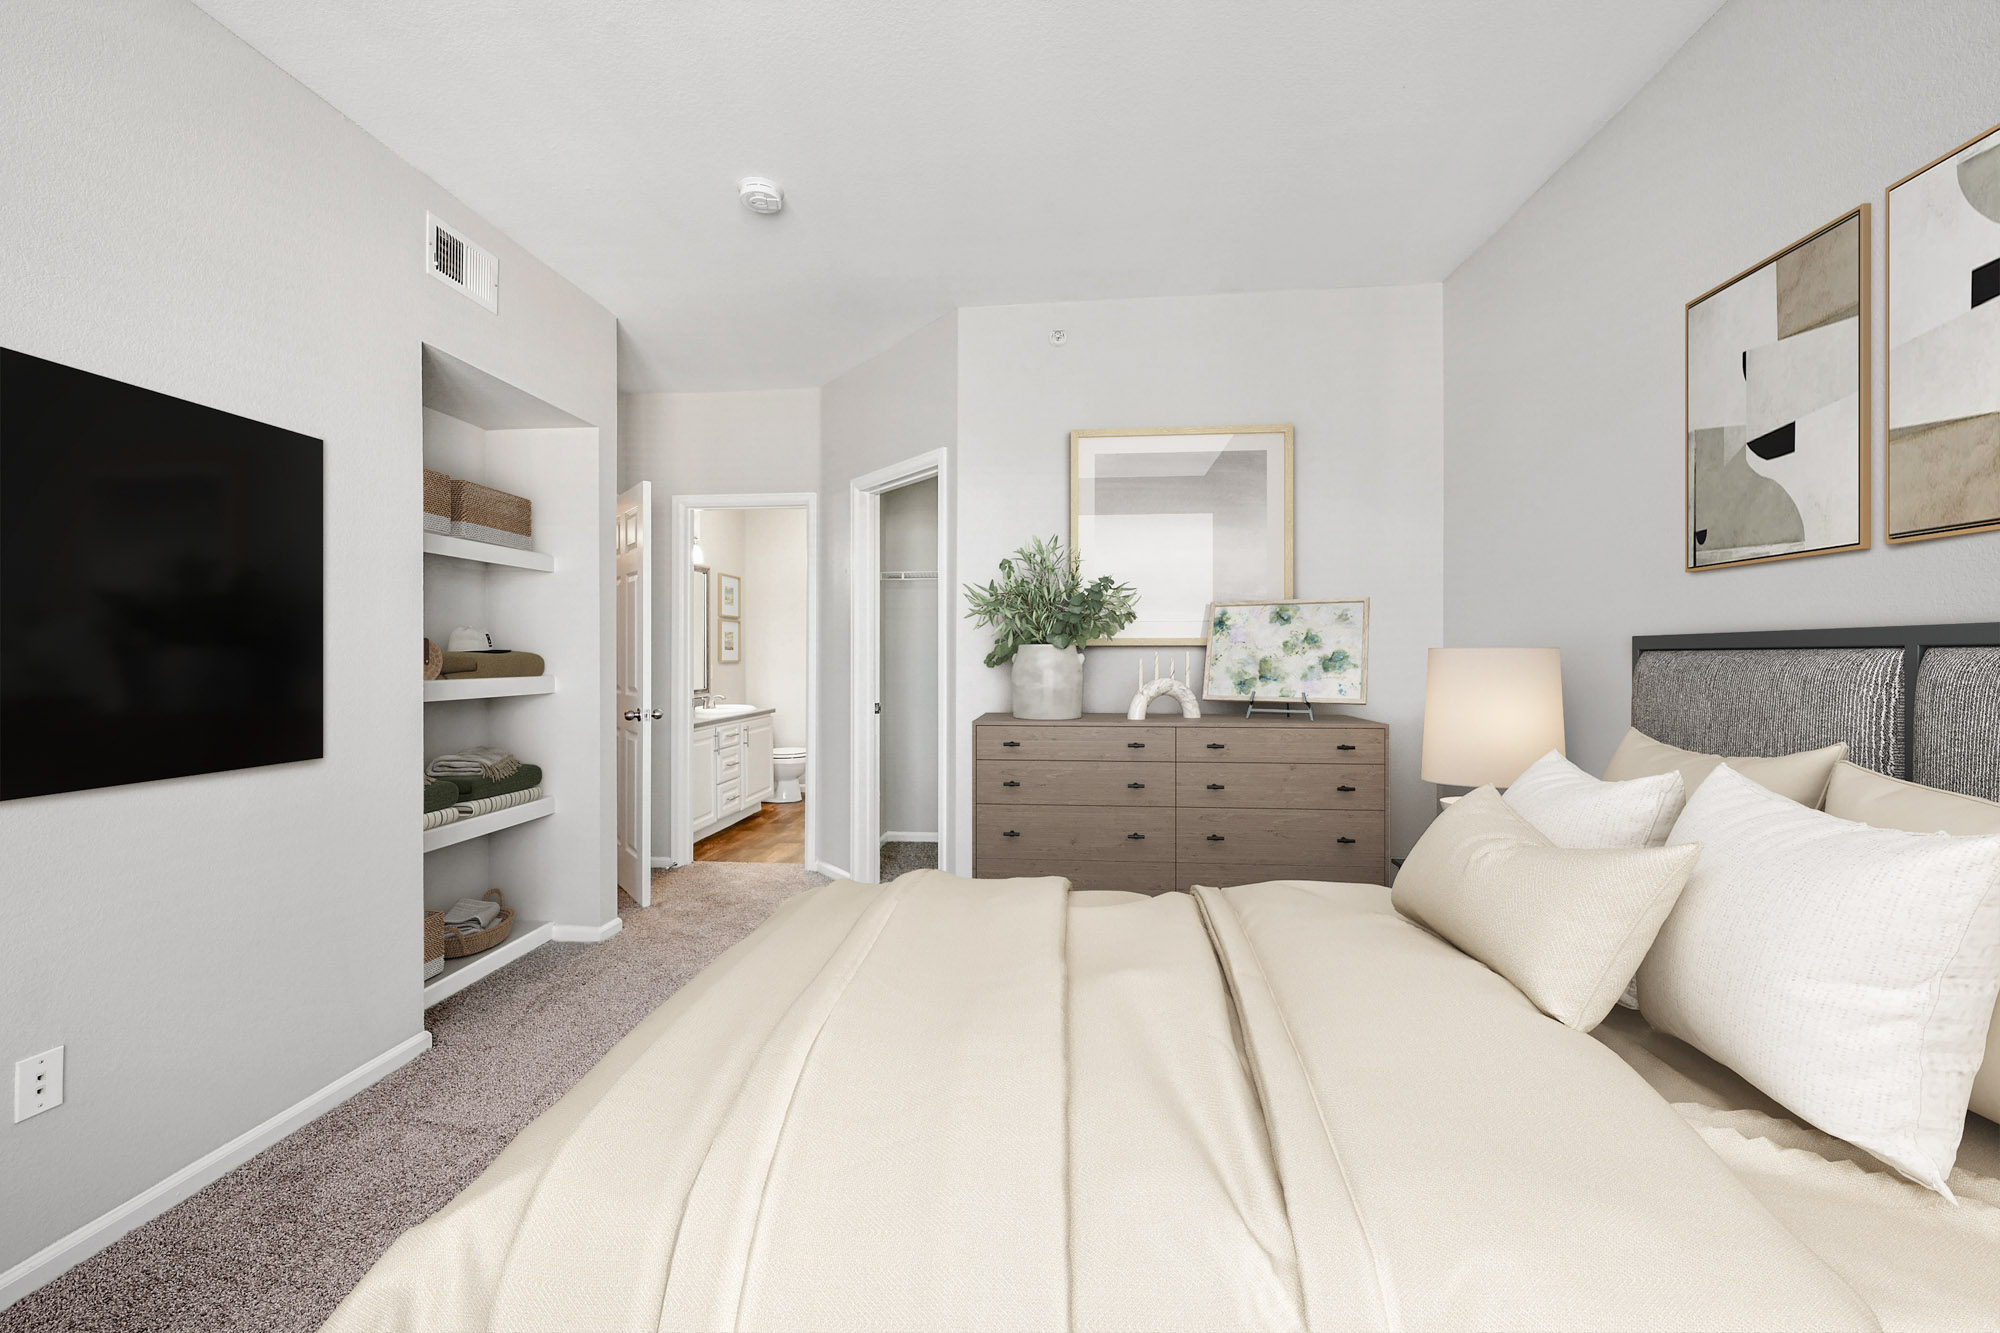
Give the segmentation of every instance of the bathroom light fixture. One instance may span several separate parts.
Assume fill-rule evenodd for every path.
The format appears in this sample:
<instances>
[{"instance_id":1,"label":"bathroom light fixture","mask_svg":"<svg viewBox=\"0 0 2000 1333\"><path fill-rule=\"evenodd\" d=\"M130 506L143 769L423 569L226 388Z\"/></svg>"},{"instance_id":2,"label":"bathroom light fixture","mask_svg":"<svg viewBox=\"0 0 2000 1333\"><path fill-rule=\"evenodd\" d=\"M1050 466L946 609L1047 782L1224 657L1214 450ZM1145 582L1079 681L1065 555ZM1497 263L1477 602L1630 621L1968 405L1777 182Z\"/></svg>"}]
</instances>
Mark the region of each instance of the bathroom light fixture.
<instances>
[{"instance_id":1,"label":"bathroom light fixture","mask_svg":"<svg viewBox=\"0 0 2000 1333\"><path fill-rule=\"evenodd\" d=\"M752 212L764 215L776 214L784 209L784 199L782 191L776 183L767 178L753 176L742 178L739 182L739 197L744 206Z\"/></svg>"}]
</instances>

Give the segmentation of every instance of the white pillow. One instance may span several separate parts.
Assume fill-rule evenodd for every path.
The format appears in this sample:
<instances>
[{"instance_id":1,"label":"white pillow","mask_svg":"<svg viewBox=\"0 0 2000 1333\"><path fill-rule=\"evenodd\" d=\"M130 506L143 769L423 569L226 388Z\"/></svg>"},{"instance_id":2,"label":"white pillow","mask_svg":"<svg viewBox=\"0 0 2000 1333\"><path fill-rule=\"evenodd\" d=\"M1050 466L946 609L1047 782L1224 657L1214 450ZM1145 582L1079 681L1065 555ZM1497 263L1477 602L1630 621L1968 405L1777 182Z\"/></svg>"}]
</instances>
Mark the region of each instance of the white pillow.
<instances>
[{"instance_id":1,"label":"white pillow","mask_svg":"<svg viewBox=\"0 0 2000 1333\"><path fill-rule=\"evenodd\" d=\"M1694 793L1669 838L1669 846L1699 842L1702 851L1689 883L1638 971L1641 1011L1649 1022L1728 1065L1802 1118L1869 1152L1916 1182L1945 1194L2000 982L2000 836L1963 837L1874 829L1806 808L1725 767L1720 765Z\"/></svg>"},{"instance_id":2,"label":"white pillow","mask_svg":"<svg viewBox=\"0 0 2000 1333\"><path fill-rule=\"evenodd\" d=\"M1392 905L1505 977L1544 1013L1573 1028L1588 1030L1603 1020L1666 917L1696 860L1699 849L1662 847L1570 849L1557 846L1514 811L1488 786L1464 796L1436 819L1407 857L1392 890Z\"/></svg>"},{"instance_id":3,"label":"white pillow","mask_svg":"<svg viewBox=\"0 0 2000 1333\"><path fill-rule=\"evenodd\" d=\"M1657 846L1663 844L1684 804L1684 782L1678 770L1626 781L1601 781L1567 760L1560 752L1553 749L1528 768L1504 794L1504 801L1557 846L1569 848Z\"/></svg>"}]
</instances>

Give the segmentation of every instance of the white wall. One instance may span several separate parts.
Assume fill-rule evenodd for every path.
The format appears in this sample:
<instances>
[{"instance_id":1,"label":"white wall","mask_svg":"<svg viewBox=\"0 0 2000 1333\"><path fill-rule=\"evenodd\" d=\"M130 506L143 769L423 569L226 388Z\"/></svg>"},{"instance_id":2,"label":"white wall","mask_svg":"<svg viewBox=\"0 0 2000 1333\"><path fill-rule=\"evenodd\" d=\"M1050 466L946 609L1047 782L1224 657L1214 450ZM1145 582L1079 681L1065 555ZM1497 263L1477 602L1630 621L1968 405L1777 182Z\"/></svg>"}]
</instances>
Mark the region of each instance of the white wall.
<instances>
[{"instance_id":1,"label":"white wall","mask_svg":"<svg viewBox=\"0 0 2000 1333\"><path fill-rule=\"evenodd\" d=\"M774 744L780 747L807 746L808 571L806 510L802 508L741 510L744 526L742 636L745 701L775 707Z\"/></svg>"},{"instance_id":2,"label":"white wall","mask_svg":"<svg viewBox=\"0 0 2000 1333\"><path fill-rule=\"evenodd\" d=\"M820 724L818 769L822 777L819 858L837 869L858 873L876 849L853 850L848 806L843 794L851 764L850 559L850 483L859 476L939 448L954 452L958 433L959 326L960 312L934 322L826 385L821 392L821 529L819 583L821 599ZM940 575L951 578L949 566Z\"/></svg>"},{"instance_id":3,"label":"white wall","mask_svg":"<svg viewBox=\"0 0 2000 1333\"><path fill-rule=\"evenodd\" d=\"M880 832L936 836L939 830L938 785L939 589L935 581L885 581L881 583L879 673L882 711L879 734ZM938 482L934 477L885 493L880 508L880 560L883 571L935 571L939 561Z\"/></svg>"},{"instance_id":4,"label":"white wall","mask_svg":"<svg viewBox=\"0 0 2000 1333\"><path fill-rule=\"evenodd\" d=\"M1084 428L1289 423L1295 426L1296 593L1303 598L1371 598L1369 704L1352 712L1393 726L1391 835L1400 852L1425 824L1431 793L1417 781L1425 652L1441 637L1441 291L1432 285L973 309L960 311L956 545L958 582L987 580L1001 559L1034 535L1069 534L1069 431ZM983 666L991 634L961 619L956 648L956 735L967 736L972 718L1009 707L1008 672ZM1123 713L1134 689L1139 649L1088 649L1085 710ZM969 867L971 806L969 746L956 759L957 868ZM1062 347L1049 343L1054 328L1068 332Z\"/></svg>"},{"instance_id":5,"label":"white wall","mask_svg":"<svg viewBox=\"0 0 2000 1333\"><path fill-rule=\"evenodd\" d=\"M749 699L746 674L743 662L725 663L720 660L720 575L731 574L742 580L745 563L745 511L732 509L701 510L701 545L710 571L707 634L710 690L738 703ZM658 674L666 649L666 626L656 626L655 669ZM670 525L656 520L655 532L671 531Z\"/></svg>"},{"instance_id":6,"label":"white wall","mask_svg":"<svg viewBox=\"0 0 2000 1333\"><path fill-rule=\"evenodd\" d=\"M421 1031L417 930L423 883L416 787L424 723L415 654L420 627L421 342L438 346L599 427L599 548L609 556L616 405L613 318L193 7L178 0L100 4L15 0L0 10L0 344L319 437L326 443L326 757L319 761L7 802L0 822L0 1063L60 1043L67 1047L68 1103L23 1124L0 1121L0 1272ZM418 258L427 208L500 255L501 311L496 317L425 274ZM609 745L596 770L564 775L564 792L602 816L593 846L609 904L614 836ZM609 716L611 583L600 579L598 651L562 683Z\"/></svg>"},{"instance_id":7,"label":"white wall","mask_svg":"<svg viewBox=\"0 0 2000 1333\"><path fill-rule=\"evenodd\" d=\"M1629 638L1634 634L1995 619L2000 536L1976 534L1889 548L1883 542L1883 189L2000 119L1992 52L2000 48L2000 7L1983 0L1735 0L1446 283L1446 637L1454 645L1551 645L1563 649L1570 754L1587 767L1601 767L1629 720ZM1875 500L1872 550L1689 574L1682 570L1684 302L1862 202L1873 206Z\"/></svg>"}]
</instances>

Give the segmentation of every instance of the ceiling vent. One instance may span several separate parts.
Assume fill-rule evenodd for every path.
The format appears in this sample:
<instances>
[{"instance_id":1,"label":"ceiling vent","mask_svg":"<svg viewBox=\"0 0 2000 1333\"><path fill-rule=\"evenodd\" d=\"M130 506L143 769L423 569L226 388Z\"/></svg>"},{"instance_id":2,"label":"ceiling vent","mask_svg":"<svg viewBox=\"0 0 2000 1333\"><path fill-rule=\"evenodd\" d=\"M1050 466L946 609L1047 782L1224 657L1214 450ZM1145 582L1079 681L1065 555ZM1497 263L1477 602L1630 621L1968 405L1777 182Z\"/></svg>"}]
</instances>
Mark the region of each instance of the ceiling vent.
<instances>
[{"instance_id":1,"label":"ceiling vent","mask_svg":"<svg viewBox=\"0 0 2000 1333\"><path fill-rule=\"evenodd\" d=\"M497 259L492 253L469 241L428 212L425 258L427 271L439 280L456 289L488 310L497 312Z\"/></svg>"}]
</instances>

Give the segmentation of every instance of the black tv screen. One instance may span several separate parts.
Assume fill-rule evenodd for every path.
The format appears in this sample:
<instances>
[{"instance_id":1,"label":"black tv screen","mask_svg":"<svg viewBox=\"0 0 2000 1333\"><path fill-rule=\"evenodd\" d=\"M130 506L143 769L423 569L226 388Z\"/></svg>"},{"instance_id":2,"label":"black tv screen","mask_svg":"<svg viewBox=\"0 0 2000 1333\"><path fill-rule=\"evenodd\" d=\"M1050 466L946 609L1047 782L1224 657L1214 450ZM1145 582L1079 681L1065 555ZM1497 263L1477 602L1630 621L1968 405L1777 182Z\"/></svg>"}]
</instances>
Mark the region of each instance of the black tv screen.
<instances>
[{"instance_id":1,"label":"black tv screen","mask_svg":"<svg viewBox=\"0 0 2000 1333\"><path fill-rule=\"evenodd\" d=\"M321 440L0 347L0 800L320 758L323 754L323 446Z\"/></svg>"}]
</instances>

